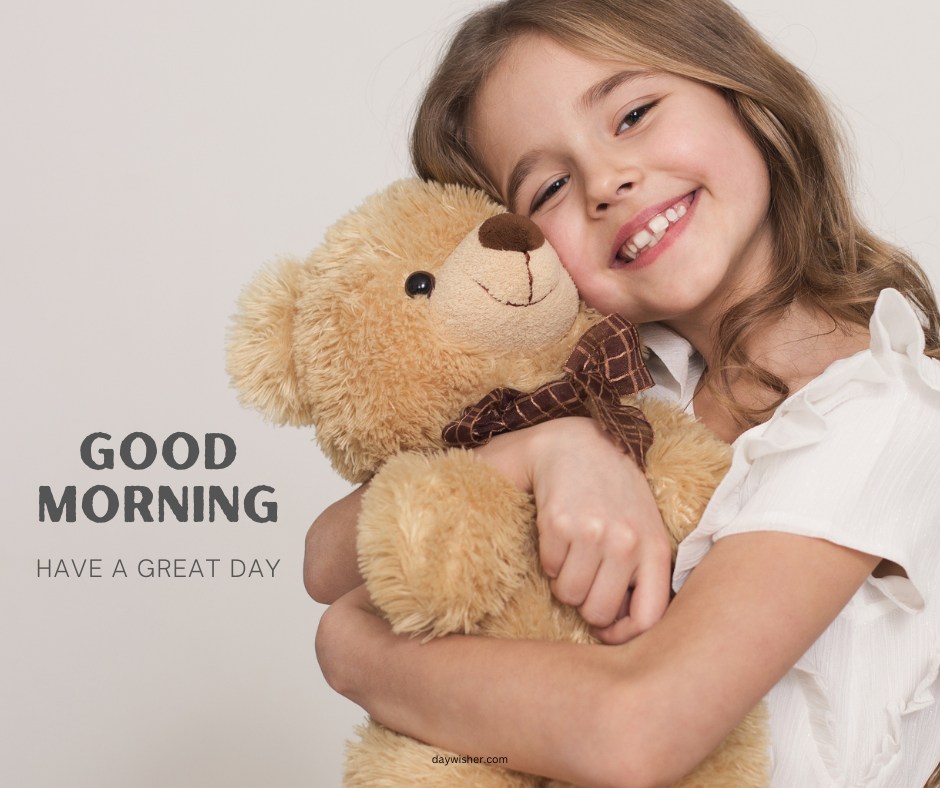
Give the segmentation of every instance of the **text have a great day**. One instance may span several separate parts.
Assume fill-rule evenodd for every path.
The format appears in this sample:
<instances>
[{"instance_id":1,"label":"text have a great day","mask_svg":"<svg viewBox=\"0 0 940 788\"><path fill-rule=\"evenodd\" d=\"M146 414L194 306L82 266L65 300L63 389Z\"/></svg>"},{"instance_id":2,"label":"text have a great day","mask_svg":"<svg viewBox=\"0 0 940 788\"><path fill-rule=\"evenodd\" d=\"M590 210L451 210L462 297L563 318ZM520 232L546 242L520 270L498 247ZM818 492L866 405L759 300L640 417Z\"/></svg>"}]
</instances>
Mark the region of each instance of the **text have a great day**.
<instances>
[{"instance_id":1,"label":"text have a great day","mask_svg":"<svg viewBox=\"0 0 940 788\"><path fill-rule=\"evenodd\" d=\"M37 560L37 577L53 579L126 578L130 575L150 579L190 579L226 577L235 578L274 578L281 559L253 558L242 559L238 558L146 558L135 560L116 559L112 561L99 558L49 558Z\"/></svg>"}]
</instances>

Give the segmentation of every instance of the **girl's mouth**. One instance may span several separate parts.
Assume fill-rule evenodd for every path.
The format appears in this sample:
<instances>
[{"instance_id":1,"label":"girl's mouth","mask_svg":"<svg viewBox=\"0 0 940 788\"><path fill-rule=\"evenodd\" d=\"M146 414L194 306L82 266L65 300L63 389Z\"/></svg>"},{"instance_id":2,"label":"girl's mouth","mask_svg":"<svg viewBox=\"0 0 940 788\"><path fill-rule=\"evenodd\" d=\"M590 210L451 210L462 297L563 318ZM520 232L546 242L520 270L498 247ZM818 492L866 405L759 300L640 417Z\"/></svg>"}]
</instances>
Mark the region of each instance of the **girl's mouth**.
<instances>
[{"instance_id":1,"label":"girl's mouth","mask_svg":"<svg viewBox=\"0 0 940 788\"><path fill-rule=\"evenodd\" d=\"M686 214L695 196L692 192L661 212L653 216L640 230L629 237L622 245L615 256L620 260L627 263L634 261L639 256L655 246Z\"/></svg>"}]
</instances>

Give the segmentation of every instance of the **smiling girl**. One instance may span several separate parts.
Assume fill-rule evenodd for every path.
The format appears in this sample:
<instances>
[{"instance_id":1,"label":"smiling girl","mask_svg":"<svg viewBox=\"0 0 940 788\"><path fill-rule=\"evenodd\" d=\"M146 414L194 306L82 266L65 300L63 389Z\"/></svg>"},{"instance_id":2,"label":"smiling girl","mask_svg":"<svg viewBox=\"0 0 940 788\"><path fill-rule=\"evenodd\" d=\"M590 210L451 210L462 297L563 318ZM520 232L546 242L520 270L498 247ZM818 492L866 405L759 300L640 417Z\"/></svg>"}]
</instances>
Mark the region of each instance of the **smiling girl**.
<instances>
[{"instance_id":1,"label":"smiling girl","mask_svg":"<svg viewBox=\"0 0 940 788\"><path fill-rule=\"evenodd\" d=\"M416 122L412 153L420 176L482 188L541 227L590 305L643 324L659 387L734 446L734 462L697 528L681 547L671 583L679 593L668 607L670 564L662 527L642 474L587 419L564 419L498 438L479 453L537 499L541 561L560 600L576 606L607 646L495 641L453 636L426 644L393 636L368 605L355 566L354 529L358 492L325 511L310 530L306 568L308 587L321 602L339 599L322 618L317 653L329 683L390 727L461 753L510 755L510 767L590 785L667 785L693 768L762 697L769 701L775 786L918 786L927 780L940 756L940 472L934 456L940 441L940 314L926 278L911 258L866 230L851 205L838 135L818 91L721 0L677 3L660 0L511 0L476 13L460 29L429 87Z\"/></svg>"}]
</instances>

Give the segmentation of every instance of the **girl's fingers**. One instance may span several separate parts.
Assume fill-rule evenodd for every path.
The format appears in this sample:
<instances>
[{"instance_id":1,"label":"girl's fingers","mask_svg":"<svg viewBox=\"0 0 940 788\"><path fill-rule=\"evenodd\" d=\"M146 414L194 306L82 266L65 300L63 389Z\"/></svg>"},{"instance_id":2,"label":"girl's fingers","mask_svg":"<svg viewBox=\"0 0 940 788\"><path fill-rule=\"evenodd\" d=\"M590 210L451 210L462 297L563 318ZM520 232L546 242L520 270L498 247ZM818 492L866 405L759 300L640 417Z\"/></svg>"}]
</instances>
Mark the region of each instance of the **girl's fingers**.
<instances>
[{"instance_id":1,"label":"girl's fingers","mask_svg":"<svg viewBox=\"0 0 940 788\"><path fill-rule=\"evenodd\" d=\"M593 634L603 643L612 644L624 643L648 629L663 616L670 600L670 586L671 564L667 561L653 560L641 565L636 578L636 582L629 594L629 598L627 614L609 626L592 630Z\"/></svg>"},{"instance_id":2,"label":"girl's fingers","mask_svg":"<svg viewBox=\"0 0 940 788\"><path fill-rule=\"evenodd\" d=\"M644 631L661 619L669 603L671 583L671 564L667 556L666 561L649 561L642 566L637 576L636 586L631 597L629 618L635 622L640 631Z\"/></svg>"},{"instance_id":3,"label":"girl's fingers","mask_svg":"<svg viewBox=\"0 0 940 788\"><path fill-rule=\"evenodd\" d=\"M551 532L547 532L540 535L539 540L539 556L543 571L549 578L554 579L558 577L566 560L571 545L570 541Z\"/></svg>"},{"instance_id":4,"label":"girl's fingers","mask_svg":"<svg viewBox=\"0 0 940 788\"><path fill-rule=\"evenodd\" d=\"M572 544L557 577L551 581L552 594L562 603L575 607L580 607L587 598L595 582L600 564L600 558L596 551L582 544Z\"/></svg>"},{"instance_id":5,"label":"girl's fingers","mask_svg":"<svg viewBox=\"0 0 940 788\"><path fill-rule=\"evenodd\" d=\"M629 612L629 591L633 575L632 569L625 569L621 563L603 559L586 599L579 608L580 615L591 626L601 628L609 626Z\"/></svg>"}]
</instances>

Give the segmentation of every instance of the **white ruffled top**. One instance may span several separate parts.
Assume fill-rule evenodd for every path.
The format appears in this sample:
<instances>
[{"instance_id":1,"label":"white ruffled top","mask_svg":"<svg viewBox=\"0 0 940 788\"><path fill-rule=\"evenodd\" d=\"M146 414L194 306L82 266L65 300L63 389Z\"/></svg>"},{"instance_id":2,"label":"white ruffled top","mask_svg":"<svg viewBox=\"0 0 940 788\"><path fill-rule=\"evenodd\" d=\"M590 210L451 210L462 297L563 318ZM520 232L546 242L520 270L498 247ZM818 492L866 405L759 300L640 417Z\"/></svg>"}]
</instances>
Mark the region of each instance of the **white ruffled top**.
<instances>
[{"instance_id":1,"label":"white ruffled top","mask_svg":"<svg viewBox=\"0 0 940 788\"><path fill-rule=\"evenodd\" d=\"M775 788L853 786L919 788L940 761L940 525L940 361L925 357L923 331L913 308L899 292L889 289L880 293L871 322L871 348L832 364L826 371L786 400L770 420L742 434L734 444L732 468L717 490L696 530L680 546L674 577L676 590L717 540L733 534L757 531L783 531L822 539L894 561L908 576L869 577L828 629L769 694Z\"/></svg>"}]
</instances>

